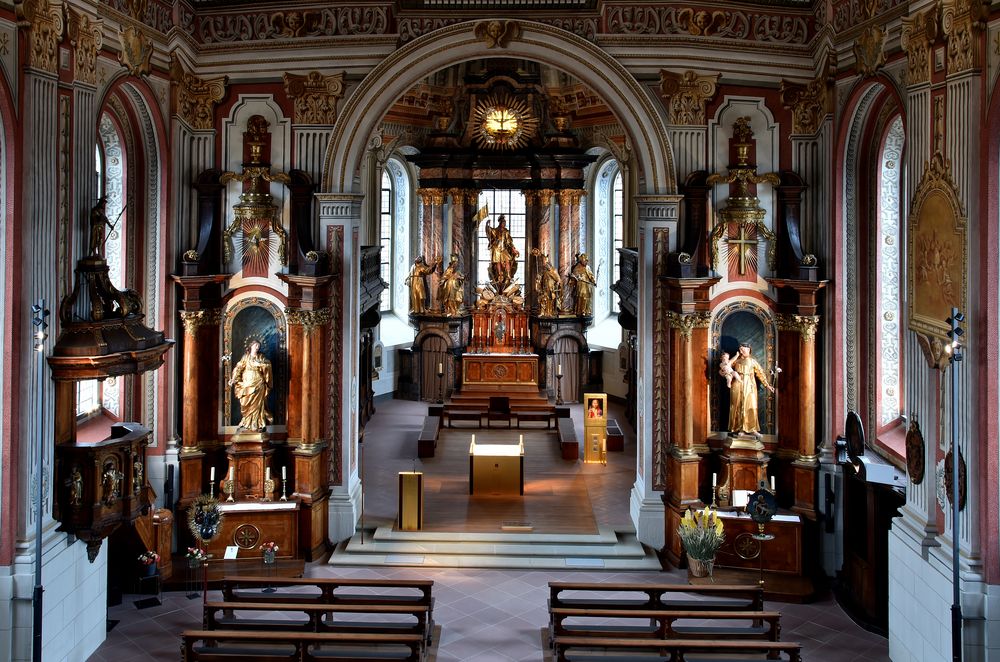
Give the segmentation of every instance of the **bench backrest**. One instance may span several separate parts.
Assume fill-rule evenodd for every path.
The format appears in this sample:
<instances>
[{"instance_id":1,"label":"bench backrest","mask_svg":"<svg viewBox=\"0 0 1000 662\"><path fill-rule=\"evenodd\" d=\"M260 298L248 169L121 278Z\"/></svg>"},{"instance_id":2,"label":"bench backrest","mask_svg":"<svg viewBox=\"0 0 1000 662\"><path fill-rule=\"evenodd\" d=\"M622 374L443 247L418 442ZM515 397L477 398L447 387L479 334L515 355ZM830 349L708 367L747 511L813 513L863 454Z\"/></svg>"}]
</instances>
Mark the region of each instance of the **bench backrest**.
<instances>
[{"instance_id":1,"label":"bench backrest","mask_svg":"<svg viewBox=\"0 0 1000 662\"><path fill-rule=\"evenodd\" d=\"M402 647L400 655L388 659L419 661L422 655L423 638L420 634L400 633L368 633L346 632L324 633L257 631L205 630L187 630L182 633L182 660L186 662L226 660L238 660L242 662L274 662L281 661L310 662L314 660L352 660L351 653L345 650L345 657L338 657L330 647L337 646L350 646L373 650L377 647L384 652L387 646ZM320 646L324 647L322 653L314 656L313 651Z\"/></svg>"},{"instance_id":2,"label":"bench backrest","mask_svg":"<svg viewBox=\"0 0 1000 662\"><path fill-rule=\"evenodd\" d=\"M234 577L225 577L222 583L222 594L225 601L277 603L362 604L413 604L432 605L433 580L390 580L368 579L316 578ZM315 588L314 592L306 593L280 590L272 593L248 592L249 590L269 588L304 588ZM363 592L357 589L369 589Z\"/></svg>"},{"instance_id":3,"label":"bench backrest","mask_svg":"<svg viewBox=\"0 0 1000 662\"><path fill-rule=\"evenodd\" d=\"M671 659L683 659L684 654L700 652L724 655L726 659L739 659L745 654L747 660L759 660L762 654L774 655L783 654L792 662L801 662L801 645L796 642L777 642L753 640L668 639L607 637L591 637L570 635L556 637L554 643L558 661L566 660L566 651L576 648L600 648L609 651L617 651L629 650L636 651L654 650L664 657Z\"/></svg>"},{"instance_id":4,"label":"bench backrest","mask_svg":"<svg viewBox=\"0 0 1000 662\"><path fill-rule=\"evenodd\" d=\"M611 607L641 609L677 609L680 604L686 609L703 610L763 609L763 593L759 586L749 585L699 585L677 584L631 584L551 581L549 585L550 591L549 607ZM697 601L685 597L681 594L690 594L700 596ZM570 591L576 593L586 593L586 595L563 595ZM610 594L633 594L628 597Z\"/></svg>"}]
</instances>

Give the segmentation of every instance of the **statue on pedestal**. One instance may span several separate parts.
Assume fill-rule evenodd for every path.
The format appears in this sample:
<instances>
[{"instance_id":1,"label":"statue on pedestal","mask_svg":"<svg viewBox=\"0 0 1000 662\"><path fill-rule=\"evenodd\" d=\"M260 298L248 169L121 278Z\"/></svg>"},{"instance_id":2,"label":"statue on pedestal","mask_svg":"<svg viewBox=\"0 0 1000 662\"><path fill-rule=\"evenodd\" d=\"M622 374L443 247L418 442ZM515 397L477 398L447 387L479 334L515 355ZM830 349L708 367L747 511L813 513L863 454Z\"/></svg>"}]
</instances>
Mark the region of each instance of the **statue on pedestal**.
<instances>
[{"instance_id":1,"label":"statue on pedestal","mask_svg":"<svg viewBox=\"0 0 1000 662\"><path fill-rule=\"evenodd\" d=\"M438 298L444 314L448 316L457 316L461 310L464 298L464 286L465 276L459 271L458 255L452 254L449 264L441 276L438 288Z\"/></svg>"},{"instance_id":2,"label":"statue on pedestal","mask_svg":"<svg viewBox=\"0 0 1000 662\"><path fill-rule=\"evenodd\" d=\"M239 400L242 418L237 428L254 432L261 431L274 420L266 408L267 398L272 386L272 366L270 361L259 352L261 345L258 339L251 337L246 342L247 351L234 368L228 384L234 387L234 393Z\"/></svg>"},{"instance_id":3,"label":"statue on pedestal","mask_svg":"<svg viewBox=\"0 0 1000 662\"><path fill-rule=\"evenodd\" d=\"M730 436L745 434L755 437L760 437L760 428L758 416L758 379L772 394L775 389L768 381L765 373L759 363L751 355L751 346L745 342L740 345L738 354L729 364L736 377L730 381L730 397L729 430Z\"/></svg>"},{"instance_id":4,"label":"statue on pedestal","mask_svg":"<svg viewBox=\"0 0 1000 662\"><path fill-rule=\"evenodd\" d=\"M415 260L410 273L405 280L405 284L409 287L410 297L410 314L421 314L427 311L426 301L427 289L426 280L426 276L433 272L440 263L440 259L429 265L426 262L424 256L418 256Z\"/></svg>"},{"instance_id":5,"label":"statue on pedestal","mask_svg":"<svg viewBox=\"0 0 1000 662\"><path fill-rule=\"evenodd\" d=\"M592 316L593 290L596 286L596 279L588 265L588 256L582 253L577 256L577 261L572 269L569 277L575 281L574 292L574 314L581 316Z\"/></svg>"},{"instance_id":6,"label":"statue on pedestal","mask_svg":"<svg viewBox=\"0 0 1000 662\"><path fill-rule=\"evenodd\" d=\"M517 268L517 260L519 253L514 245L512 237L506 226L505 216L500 214L494 226L487 220L486 231L490 256L489 275L498 293L503 292L512 281Z\"/></svg>"},{"instance_id":7,"label":"statue on pedestal","mask_svg":"<svg viewBox=\"0 0 1000 662\"><path fill-rule=\"evenodd\" d=\"M106 212L106 198L101 196L90 212L90 228L89 255L103 257L105 239L105 228L113 230L114 226L107 217Z\"/></svg>"},{"instance_id":8,"label":"statue on pedestal","mask_svg":"<svg viewBox=\"0 0 1000 662\"><path fill-rule=\"evenodd\" d=\"M535 286L540 316L547 317L557 316L562 311L562 285L560 276L557 270L548 260L548 256L537 249L532 249L532 254L536 256L541 262L536 273Z\"/></svg>"}]
</instances>

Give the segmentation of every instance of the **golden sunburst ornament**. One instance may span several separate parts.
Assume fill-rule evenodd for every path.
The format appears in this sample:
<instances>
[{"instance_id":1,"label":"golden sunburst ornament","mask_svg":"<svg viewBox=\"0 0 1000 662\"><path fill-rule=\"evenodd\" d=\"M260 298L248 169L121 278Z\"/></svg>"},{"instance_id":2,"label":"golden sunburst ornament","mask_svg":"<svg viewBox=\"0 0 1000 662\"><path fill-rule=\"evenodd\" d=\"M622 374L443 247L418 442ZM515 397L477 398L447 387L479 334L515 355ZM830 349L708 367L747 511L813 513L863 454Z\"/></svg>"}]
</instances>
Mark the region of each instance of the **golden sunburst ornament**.
<instances>
[{"instance_id":1,"label":"golden sunburst ornament","mask_svg":"<svg viewBox=\"0 0 1000 662\"><path fill-rule=\"evenodd\" d=\"M525 101L506 95L491 95L478 104L475 113L477 127L475 137L479 147L499 149L517 149L526 145L537 129L539 122L533 115Z\"/></svg>"}]
</instances>

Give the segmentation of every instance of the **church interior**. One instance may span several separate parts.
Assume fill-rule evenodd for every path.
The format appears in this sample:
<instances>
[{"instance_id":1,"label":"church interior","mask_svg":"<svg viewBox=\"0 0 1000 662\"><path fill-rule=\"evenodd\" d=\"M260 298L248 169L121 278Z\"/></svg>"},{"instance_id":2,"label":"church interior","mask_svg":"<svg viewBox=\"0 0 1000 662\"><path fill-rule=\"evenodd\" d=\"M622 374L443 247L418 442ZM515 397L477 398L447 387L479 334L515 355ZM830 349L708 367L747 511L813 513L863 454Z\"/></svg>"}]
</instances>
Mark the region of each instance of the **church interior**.
<instances>
[{"instance_id":1,"label":"church interior","mask_svg":"<svg viewBox=\"0 0 1000 662\"><path fill-rule=\"evenodd\" d=\"M356 3L284 0L0 0L0 276L7 294L0 308L0 659L369 659L691 659L707 650L741 659L1000 660L1000 270L1000 3L986 0L645 0L368 0ZM586 618L624 618L639 605L646 625L601 629ZM712 621L743 617L746 637ZM289 609L306 620L282 630Z\"/></svg>"}]
</instances>

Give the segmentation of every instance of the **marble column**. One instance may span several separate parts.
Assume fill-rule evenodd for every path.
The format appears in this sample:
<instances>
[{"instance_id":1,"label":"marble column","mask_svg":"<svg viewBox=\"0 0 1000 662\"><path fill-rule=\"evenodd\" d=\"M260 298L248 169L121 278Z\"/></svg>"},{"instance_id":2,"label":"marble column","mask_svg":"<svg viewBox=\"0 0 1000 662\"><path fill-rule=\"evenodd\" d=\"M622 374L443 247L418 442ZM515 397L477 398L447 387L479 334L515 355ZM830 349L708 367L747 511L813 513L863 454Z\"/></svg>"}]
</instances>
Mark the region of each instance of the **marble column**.
<instances>
[{"instance_id":1,"label":"marble column","mask_svg":"<svg viewBox=\"0 0 1000 662\"><path fill-rule=\"evenodd\" d=\"M428 264L433 264L436 260L441 259L443 263L447 262L444 245L443 208L445 200L445 191L437 188L419 188L416 192L420 199L423 209L421 231L421 253ZM427 284L430 296L429 310L440 310L440 303L436 300L441 268L428 275Z\"/></svg>"}]
</instances>

